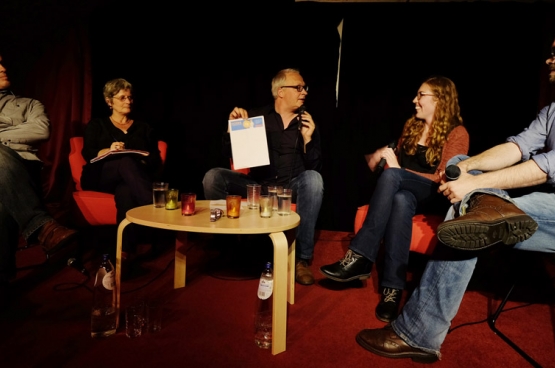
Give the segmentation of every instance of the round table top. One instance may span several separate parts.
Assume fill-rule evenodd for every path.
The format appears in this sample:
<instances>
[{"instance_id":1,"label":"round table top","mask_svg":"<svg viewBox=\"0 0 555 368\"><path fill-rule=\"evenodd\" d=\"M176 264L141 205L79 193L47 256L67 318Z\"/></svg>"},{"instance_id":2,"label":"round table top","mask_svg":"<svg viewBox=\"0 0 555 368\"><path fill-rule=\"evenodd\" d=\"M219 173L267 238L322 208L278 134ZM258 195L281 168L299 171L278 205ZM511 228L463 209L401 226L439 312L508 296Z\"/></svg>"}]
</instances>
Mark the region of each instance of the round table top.
<instances>
[{"instance_id":1,"label":"round table top","mask_svg":"<svg viewBox=\"0 0 555 368\"><path fill-rule=\"evenodd\" d=\"M129 210L126 214L127 221L145 226L172 230L205 233L230 234L262 234L280 232L292 229L298 226L300 221L300 217L296 212L292 212L287 216L281 216L274 212L271 218L261 218L258 209L249 209L242 206L239 218L232 219L226 217L226 210L222 217L214 222L210 222L210 214L211 202L220 204L224 203L225 208L225 200L221 201L197 200L195 214L191 216L183 216L181 213L181 204L178 205L178 209L172 210L167 210L164 208L156 208L152 205L146 205ZM222 205L216 205L212 207L222 208Z\"/></svg>"}]
</instances>

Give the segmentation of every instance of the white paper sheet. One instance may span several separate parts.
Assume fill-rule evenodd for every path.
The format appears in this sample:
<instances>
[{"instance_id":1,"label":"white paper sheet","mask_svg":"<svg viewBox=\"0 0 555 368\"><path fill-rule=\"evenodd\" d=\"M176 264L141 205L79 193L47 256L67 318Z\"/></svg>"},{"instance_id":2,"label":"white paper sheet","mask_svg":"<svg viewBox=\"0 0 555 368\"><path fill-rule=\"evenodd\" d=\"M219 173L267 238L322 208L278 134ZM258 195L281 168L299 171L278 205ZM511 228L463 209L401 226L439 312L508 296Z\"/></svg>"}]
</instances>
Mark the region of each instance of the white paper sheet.
<instances>
[{"instance_id":1,"label":"white paper sheet","mask_svg":"<svg viewBox=\"0 0 555 368\"><path fill-rule=\"evenodd\" d=\"M229 127L234 168L238 169L269 165L269 157L264 118L263 116L258 116L245 119L239 119L229 120Z\"/></svg>"}]
</instances>

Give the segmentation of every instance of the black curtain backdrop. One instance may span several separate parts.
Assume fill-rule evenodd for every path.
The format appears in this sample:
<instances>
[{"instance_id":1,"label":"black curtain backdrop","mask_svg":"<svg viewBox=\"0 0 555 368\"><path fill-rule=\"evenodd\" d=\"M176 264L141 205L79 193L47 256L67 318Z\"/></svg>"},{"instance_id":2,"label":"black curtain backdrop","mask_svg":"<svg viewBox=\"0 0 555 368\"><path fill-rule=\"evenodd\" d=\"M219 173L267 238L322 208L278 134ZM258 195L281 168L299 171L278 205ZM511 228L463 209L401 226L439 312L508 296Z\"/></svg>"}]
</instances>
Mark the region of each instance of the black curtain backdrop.
<instances>
[{"instance_id":1,"label":"black curtain backdrop","mask_svg":"<svg viewBox=\"0 0 555 368\"><path fill-rule=\"evenodd\" d=\"M399 137L404 123L414 112L413 99L421 83L431 75L442 75L454 80L458 90L463 120L470 134L470 155L475 154L504 141L506 137L518 133L531 122L539 108L540 83L545 90L548 72L545 63L553 37L553 4L486 3L350 4L344 7L344 24L337 128L340 139L336 139L333 172L341 172L342 181L334 181L336 192L344 195L334 197L335 207L344 206L343 213L353 213L359 205L368 203L376 178L367 168L362 155L385 145Z\"/></svg>"},{"instance_id":2,"label":"black curtain backdrop","mask_svg":"<svg viewBox=\"0 0 555 368\"><path fill-rule=\"evenodd\" d=\"M56 118L54 138L40 149L56 158L47 160L49 202L67 202L72 185L67 164L59 158L67 157L68 135L78 135L91 117L106 116L109 112L102 98L102 87L109 79L121 77L130 81L135 87L135 113L150 122L169 145L164 178L180 190L194 191L202 198L202 177L209 168L230 164L220 155L220 138L226 127L228 114L234 106L249 108L271 103L270 81L278 70L288 67L298 67L310 88L307 106L323 134L325 196L318 226L322 229L351 231L357 206L368 203L376 178L367 168L362 155L371 152L397 138L405 121L414 111L412 100L422 81L431 75L440 74L451 78L458 87L463 118L471 137L471 154L477 153L522 130L534 117L539 108L552 99L545 63L553 36L554 3L525 3L322 3L283 1L268 1L255 5L240 1L232 4L207 3L179 5L164 0L145 4L101 1L77 2L67 0L42 2L4 0L0 7L5 20L0 27L0 53L14 56L11 67L12 81L34 88L14 88L17 92L39 98L56 117L66 104L73 106L70 118ZM340 42L337 26L344 19L338 102L336 107L336 83ZM40 98L54 93L57 99ZM66 73L51 73L56 67ZM92 85L87 82L86 74L91 76ZM73 87L68 88L65 79L70 80Z\"/></svg>"},{"instance_id":3,"label":"black curtain backdrop","mask_svg":"<svg viewBox=\"0 0 555 368\"><path fill-rule=\"evenodd\" d=\"M103 8L96 11L91 29L94 78L93 103L93 114L100 116L109 113L102 98L102 86L109 78L122 77L133 83L135 90L135 111L156 127L169 145L165 179L178 189L197 192L198 198L203 198L202 179L206 171L215 166L229 167L229 162L221 154L221 138L227 127L228 115L235 106L253 108L273 103L271 92L271 79L279 70L290 67L299 69L310 89L306 105L321 130L325 160L330 156L335 115L335 94L340 42L337 27L341 19L332 8L280 1L257 6L237 3L216 9L213 4L204 4L192 14L187 15L168 7L133 8L134 29L131 35L122 29L125 47L119 42L106 42L114 37L114 30L105 26L113 17L120 18L129 11L125 8ZM118 60L123 51L125 58Z\"/></svg>"}]
</instances>

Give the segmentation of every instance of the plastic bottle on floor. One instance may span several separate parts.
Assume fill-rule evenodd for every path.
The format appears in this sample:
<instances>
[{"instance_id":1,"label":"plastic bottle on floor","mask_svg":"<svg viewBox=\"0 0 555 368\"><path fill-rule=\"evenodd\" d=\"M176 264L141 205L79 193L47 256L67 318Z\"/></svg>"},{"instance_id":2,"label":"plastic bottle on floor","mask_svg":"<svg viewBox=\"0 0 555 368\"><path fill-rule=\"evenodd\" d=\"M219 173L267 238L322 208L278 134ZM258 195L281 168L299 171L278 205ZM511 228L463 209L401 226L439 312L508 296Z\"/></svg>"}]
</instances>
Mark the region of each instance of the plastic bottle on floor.
<instances>
[{"instance_id":1,"label":"plastic bottle on floor","mask_svg":"<svg viewBox=\"0 0 555 368\"><path fill-rule=\"evenodd\" d=\"M96 274L93 293L93 303L91 311L91 337L96 338L107 337L115 334L116 330L116 293L114 273L115 273L114 267L109 258L109 254L103 254L102 262Z\"/></svg>"},{"instance_id":2,"label":"plastic bottle on floor","mask_svg":"<svg viewBox=\"0 0 555 368\"><path fill-rule=\"evenodd\" d=\"M270 349L272 342L272 310L273 300L272 296L273 290L273 271L271 262L267 262L266 266L261 275L258 288L258 294L257 307L255 319L255 342L258 347L266 349Z\"/></svg>"}]
</instances>

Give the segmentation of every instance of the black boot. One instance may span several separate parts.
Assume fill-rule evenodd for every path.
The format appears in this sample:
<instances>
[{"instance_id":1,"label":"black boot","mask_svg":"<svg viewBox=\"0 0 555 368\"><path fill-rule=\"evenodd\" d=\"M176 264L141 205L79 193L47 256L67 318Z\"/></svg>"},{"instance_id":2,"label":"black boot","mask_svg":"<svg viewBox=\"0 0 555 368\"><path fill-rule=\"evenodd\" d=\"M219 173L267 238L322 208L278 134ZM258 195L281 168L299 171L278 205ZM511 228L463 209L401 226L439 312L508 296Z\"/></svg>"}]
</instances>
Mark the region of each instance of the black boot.
<instances>
[{"instance_id":1,"label":"black boot","mask_svg":"<svg viewBox=\"0 0 555 368\"><path fill-rule=\"evenodd\" d=\"M380 321L387 322L391 322L397 317L402 294L402 290L398 289L390 288L384 288L382 292L381 300L377 306L375 312L376 316Z\"/></svg>"},{"instance_id":2,"label":"black boot","mask_svg":"<svg viewBox=\"0 0 555 368\"><path fill-rule=\"evenodd\" d=\"M320 267L320 270L323 275L333 280L341 282L346 282L358 279L360 280L369 279L373 263L373 262L349 249L345 255L344 258L337 262L332 264Z\"/></svg>"}]
</instances>

